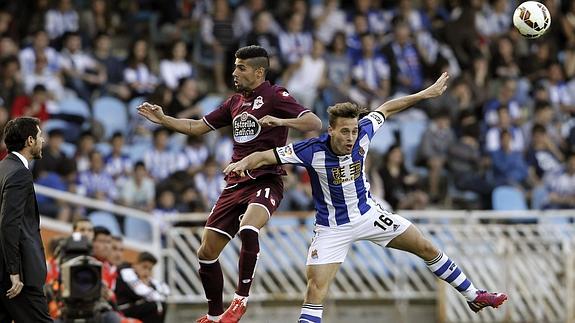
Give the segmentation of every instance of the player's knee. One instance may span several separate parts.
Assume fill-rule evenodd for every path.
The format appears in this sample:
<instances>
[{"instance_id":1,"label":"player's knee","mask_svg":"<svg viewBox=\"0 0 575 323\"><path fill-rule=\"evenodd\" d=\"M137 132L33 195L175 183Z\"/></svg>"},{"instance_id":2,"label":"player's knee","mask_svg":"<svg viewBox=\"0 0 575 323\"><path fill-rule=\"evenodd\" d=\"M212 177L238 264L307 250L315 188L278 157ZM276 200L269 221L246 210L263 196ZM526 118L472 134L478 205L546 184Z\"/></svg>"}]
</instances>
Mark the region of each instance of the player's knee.
<instances>
[{"instance_id":1,"label":"player's knee","mask_svg":"<svg viewBox=\"0 0 575 323\"><path fill-rule=\"evenodd\" d=\"M219 254L215 249L206 244L202 244L198 249L197 253L198 259L203 260L213 260L217 258L218 258Z\"/></svg>"}]
</instances>

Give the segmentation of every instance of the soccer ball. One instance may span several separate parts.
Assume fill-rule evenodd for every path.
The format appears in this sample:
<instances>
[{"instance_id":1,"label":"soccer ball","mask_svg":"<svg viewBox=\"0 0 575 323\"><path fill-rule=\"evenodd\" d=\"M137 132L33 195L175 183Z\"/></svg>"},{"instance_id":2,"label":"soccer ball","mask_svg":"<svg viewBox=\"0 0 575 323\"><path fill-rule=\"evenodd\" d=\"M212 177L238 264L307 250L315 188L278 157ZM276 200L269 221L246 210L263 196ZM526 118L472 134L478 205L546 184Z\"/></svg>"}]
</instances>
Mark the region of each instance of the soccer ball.
<instances>
[{"instance_id":1,"label":"soccer ball","mask_svg":"<svg viewBox=\"0 0 575 323\"><path fill-rule=\"evenodd\" d=\"M519 5L516 9L513 15L513 23L521 35L527 38L537 38L544 34L550 26L551 20L550 14L547 8L541 3L534 1L526 1Z\"/></svg>"}]
</instances>

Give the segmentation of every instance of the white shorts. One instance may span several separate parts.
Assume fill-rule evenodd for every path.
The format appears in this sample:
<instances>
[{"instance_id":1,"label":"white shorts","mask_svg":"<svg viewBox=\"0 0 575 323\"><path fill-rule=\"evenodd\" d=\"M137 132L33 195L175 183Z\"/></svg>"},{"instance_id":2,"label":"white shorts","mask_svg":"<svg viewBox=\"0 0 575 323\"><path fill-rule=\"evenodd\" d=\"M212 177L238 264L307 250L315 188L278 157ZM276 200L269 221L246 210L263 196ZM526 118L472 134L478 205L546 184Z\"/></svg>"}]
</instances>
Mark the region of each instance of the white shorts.
<instances>
[{"instance_id":1,"label":"white shorts","mask_svg":"<svg viewBox=\"0 0 575 323\"><path fill-rule=\"evenodd\" d=\"M347 224L334 227L329 227L318 225L315 228L315 234L312 240L308 253L306 265L316 265L336 263L343 263L351 246L355 241L366 240L373 242L384 247L393 239L401 234L411 225L410 221L398 215L379 208L372 208L369 212Z\"/></svg>"}]
</instances>

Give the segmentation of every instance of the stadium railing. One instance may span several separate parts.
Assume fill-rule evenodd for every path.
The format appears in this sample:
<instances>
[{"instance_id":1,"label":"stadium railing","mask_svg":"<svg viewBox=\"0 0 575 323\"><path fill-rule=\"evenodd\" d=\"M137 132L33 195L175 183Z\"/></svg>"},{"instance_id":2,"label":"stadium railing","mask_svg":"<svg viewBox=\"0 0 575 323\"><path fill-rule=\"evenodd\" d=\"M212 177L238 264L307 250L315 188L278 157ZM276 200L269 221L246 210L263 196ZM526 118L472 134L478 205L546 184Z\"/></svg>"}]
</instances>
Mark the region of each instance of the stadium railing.
<instances>
[{"instance_id":1,"label":"stadium railing","mask_svg":"<svg viewBox=\"0 0 575 323\"><path fill-rule=\"evenodd\" d=\"M402 211L398 212L418 225L421 231L458 263L477 287L507 292L511 299L498 311L482 311L478 316L468 309L463 297L447 284L438 281L435 277L417 257L399 251L386 249L367 242L359 242L354 245L330 289L329 298L334 300L351 301L363 300L374 302L385 301L395 303L399 311L408 311L411 301L431 301L437 304L437 322L575 322L575 254L573 246L575 239L575 210L517 211L494 212L490 211L432 210L428 211ZM202 223L208 214L173 215L162 217L162 223L157 222L147 213L63 192L36 186L37 193L46 195L80 205L113 213L120 216L133 217L149 222L153 229L153 241L136 243L126 240L126 244L153 251L160 259L156 277L166 279L172 290L171 303L203 304L205 299L198 273L196 251L201 243L202 226L178 227L178 223ZM301 301L306 288L305 267L308 246L313 234L313 214L309 212L286 212L275 214L269 225L262 230L260 236L261 254L250 299L254 301ZM238 239L233 239L219 258L224 273L226 298L233 295L237 277L237 261L241 244ZM530 224L516 223L528 219Z\"/></svg>"}]
</instances>

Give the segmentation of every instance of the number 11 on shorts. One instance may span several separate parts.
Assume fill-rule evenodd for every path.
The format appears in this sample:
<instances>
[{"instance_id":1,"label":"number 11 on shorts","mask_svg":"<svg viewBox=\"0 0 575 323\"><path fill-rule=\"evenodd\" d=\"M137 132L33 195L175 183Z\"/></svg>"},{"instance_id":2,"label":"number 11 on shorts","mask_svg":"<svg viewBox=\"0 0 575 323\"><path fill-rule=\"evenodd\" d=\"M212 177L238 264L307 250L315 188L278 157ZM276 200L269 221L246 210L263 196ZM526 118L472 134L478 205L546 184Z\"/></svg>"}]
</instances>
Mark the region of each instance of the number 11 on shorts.
<instances>
[{"instance_id":1,"label":"number 11 on shorts","mask_svg":"<svg viewBox=\"0 0 575 323\"><path fill-rule=\"evenodd\" d=\"M270 189L269 187L264 189L264 196L265 198L269 198L270 193ZM257 191L256 196L257 197L259 197L261 195L262 189L261 189Z\"/></svg>"},{"instance_id":2,"label":"number 11 on shorts","mask_svg":"<svg viewBox=\"0 0 575 323\"><path fill-rule=\"evenodd\" d=\"M376 226L380 228L385 231L386 231L387 228L385 227L391 227L389 226L393 225L393 220L385 215L383 214L379 216L378 220L374 221L374 226Z\"/></svg>"}]
</instances>

